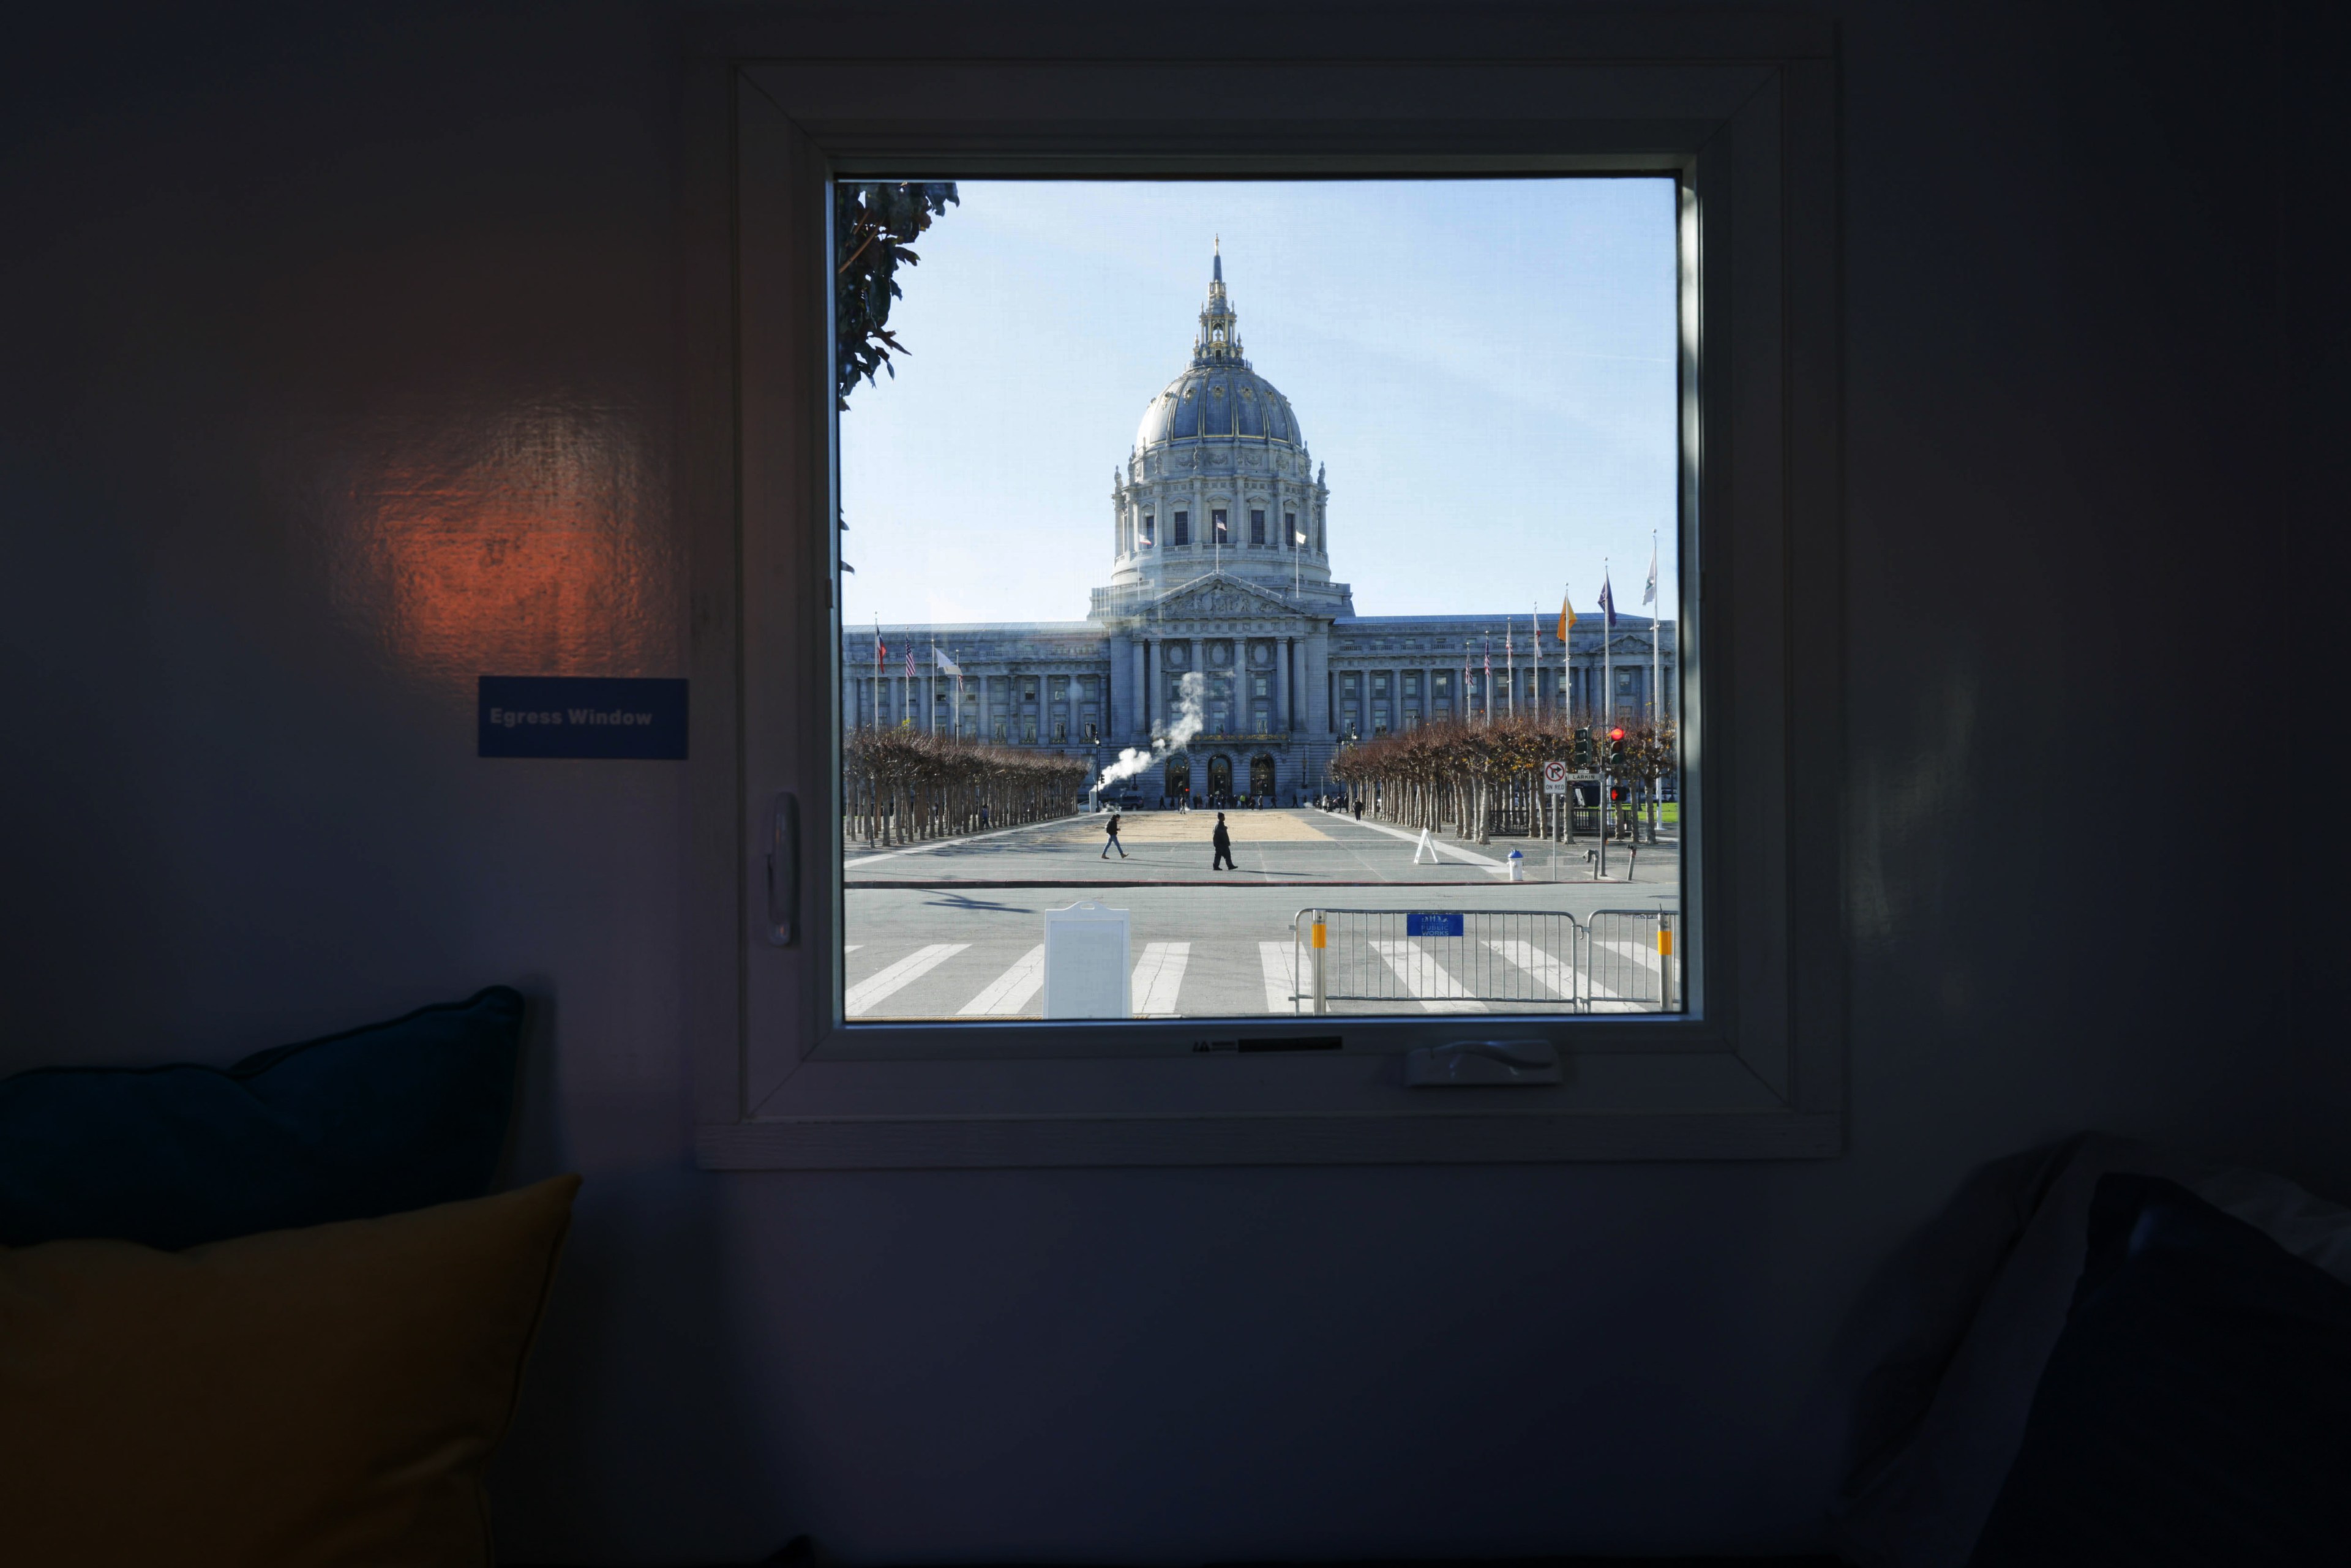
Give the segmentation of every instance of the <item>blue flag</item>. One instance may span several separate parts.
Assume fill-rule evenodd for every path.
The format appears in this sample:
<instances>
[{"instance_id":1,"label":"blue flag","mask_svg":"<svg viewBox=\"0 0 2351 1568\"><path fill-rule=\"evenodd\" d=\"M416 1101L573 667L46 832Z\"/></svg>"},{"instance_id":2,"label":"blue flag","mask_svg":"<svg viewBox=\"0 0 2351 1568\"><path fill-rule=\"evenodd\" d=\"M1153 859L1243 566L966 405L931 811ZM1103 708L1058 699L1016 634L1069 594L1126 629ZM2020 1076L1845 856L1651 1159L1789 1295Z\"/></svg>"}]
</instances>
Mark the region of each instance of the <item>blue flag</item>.
<instances>
[{"instance_id":1,"label":"blue flag","mask_svg":"<svg viewBox=\"0 0 2351 1568\"><path fill-rule=\"evenodd\" d=\"M1604 627L1613 629L1616 622L1616 612L1613 598L1613 590L1604 571L1603 587L1599 594L1598 604L1603 612Z\"/></svg>"}]
</instances>

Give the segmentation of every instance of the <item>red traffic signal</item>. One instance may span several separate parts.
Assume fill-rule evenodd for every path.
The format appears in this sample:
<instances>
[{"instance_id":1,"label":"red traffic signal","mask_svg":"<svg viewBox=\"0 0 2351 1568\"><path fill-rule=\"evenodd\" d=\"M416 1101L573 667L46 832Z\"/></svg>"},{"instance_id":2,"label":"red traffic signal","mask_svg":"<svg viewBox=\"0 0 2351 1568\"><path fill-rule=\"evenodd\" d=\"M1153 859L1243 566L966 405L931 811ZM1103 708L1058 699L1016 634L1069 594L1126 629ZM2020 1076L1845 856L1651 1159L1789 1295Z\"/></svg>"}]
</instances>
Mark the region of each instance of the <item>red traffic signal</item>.
<instances>
[{"instance_id":1,"label":"red traffic signal","mask_svg":"<svg viewBox=\"0 0 2351 1568\"><path fill-rule=\"evenodd\" d=\"M1619 726L1611 728L1608 733L1609 741L1621 743L1625 737L1626 731Z\"/></svg>"}]
</instances>

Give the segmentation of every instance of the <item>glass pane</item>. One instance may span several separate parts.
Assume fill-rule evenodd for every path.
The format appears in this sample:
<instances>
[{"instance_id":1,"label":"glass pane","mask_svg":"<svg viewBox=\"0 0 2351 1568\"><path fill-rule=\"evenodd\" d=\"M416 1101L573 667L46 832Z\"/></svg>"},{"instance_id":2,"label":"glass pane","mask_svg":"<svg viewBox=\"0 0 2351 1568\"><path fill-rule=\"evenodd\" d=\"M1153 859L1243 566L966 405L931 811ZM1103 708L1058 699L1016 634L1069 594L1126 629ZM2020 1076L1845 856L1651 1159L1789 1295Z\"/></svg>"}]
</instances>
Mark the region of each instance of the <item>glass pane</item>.
<instances>
[{"instance_id":1,"label":"glass pane","mask_svg":"<svg viewBox=\"0 0 2351 1568\"><path fill-rule=\"evenodd\" d=\"M1680 914L1678 581L1677 191L1668 179L1420 182L962 182L950 189L862 183L840 188L842 287L887 316L842 350L843 377L841 715L846 1019L972 1021L1049 1016L1051 917L1088 903L1125 924L1130 1017L1590 1013L1678 1008L1673 933ZM874 286L874 269L907 248L922 259Z\"/></svg>"}]
</instances>

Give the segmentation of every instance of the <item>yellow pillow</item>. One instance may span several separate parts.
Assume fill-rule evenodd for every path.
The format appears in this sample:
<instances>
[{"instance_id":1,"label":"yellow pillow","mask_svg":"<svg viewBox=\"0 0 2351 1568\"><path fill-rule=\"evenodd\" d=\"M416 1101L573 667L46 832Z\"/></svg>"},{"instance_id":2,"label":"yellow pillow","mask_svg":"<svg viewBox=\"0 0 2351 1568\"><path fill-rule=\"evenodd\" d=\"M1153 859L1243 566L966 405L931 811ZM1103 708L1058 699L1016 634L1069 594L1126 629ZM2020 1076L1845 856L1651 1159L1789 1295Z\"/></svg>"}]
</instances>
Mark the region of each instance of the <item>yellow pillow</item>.
<instances>
[{"instance_id":1,"label":"yellow pillow","mask_svg":"<svg viewBox=\"0 0 2351 1568\"><path fill-rule=\"evenodd\" d=\"M0 1559L16 1568L193 1568L213 1564L487 1564L494 1561L481 1473L508 1419L580 1181L566 1176L504 1195L367 1220L260 1234L173 1253L117 1241L63 1241L0 1251Z\"/></svg>"}]
</instances>

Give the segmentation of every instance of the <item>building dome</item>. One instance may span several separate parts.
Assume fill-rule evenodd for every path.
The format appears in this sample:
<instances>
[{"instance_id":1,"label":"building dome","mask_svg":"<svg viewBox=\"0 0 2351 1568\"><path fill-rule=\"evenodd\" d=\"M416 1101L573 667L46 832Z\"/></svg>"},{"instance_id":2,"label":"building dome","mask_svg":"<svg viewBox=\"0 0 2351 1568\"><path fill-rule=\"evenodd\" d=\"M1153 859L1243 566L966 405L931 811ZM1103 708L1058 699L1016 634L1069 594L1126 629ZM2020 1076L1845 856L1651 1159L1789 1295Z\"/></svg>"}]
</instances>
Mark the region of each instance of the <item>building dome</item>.
<instances>
[{"instance_id":1,"label":"building dome","mask_svg":"<svg viewBox=\"0 0 2351 1568\"><path fill-rule=\"evenodd\" d=\"M1127 461L1113 470L1111 495L1113 571L1102 604L1164 604L1167 596L1210 577L1221 580L1217 596L1230 591L1299 612L1352 614L1347 589L1330 580L1327 526L1328 491L1289 400L1255 371L1244 356L1217 254L1189 364L1146 406Z\"/></svg>"},{"instance_id":2,"label":"building dome","mask_svg":"<svg viewBox=\"0 0 2351 1568\"><path fill-rule=\"evenodd\" d=\"M1251 440L1302 450L1305 444L1293 409L1279 391L1255 372L1242 354L1234 310L1222 277L1220 249L1213 260L1212 278L1191 363L1145 408L1134 442L1138 452L1173 443L1208 440Z\"/></svg>"},{"instance_id":3,"label":"building dome","mask_svg":"<svg viewBox=\"0 0 2351 1568\"><path fill-rule=\"evenodd\" d=\"M1196 362L1176 377L1145 409L1135 436L1136 448L1145 450L1169 443L1209 439L1245 438L1300 448L1305 444L1293 410L1281 393L1244 362L1206 365Z\"/></svg>"}]
</instances>

